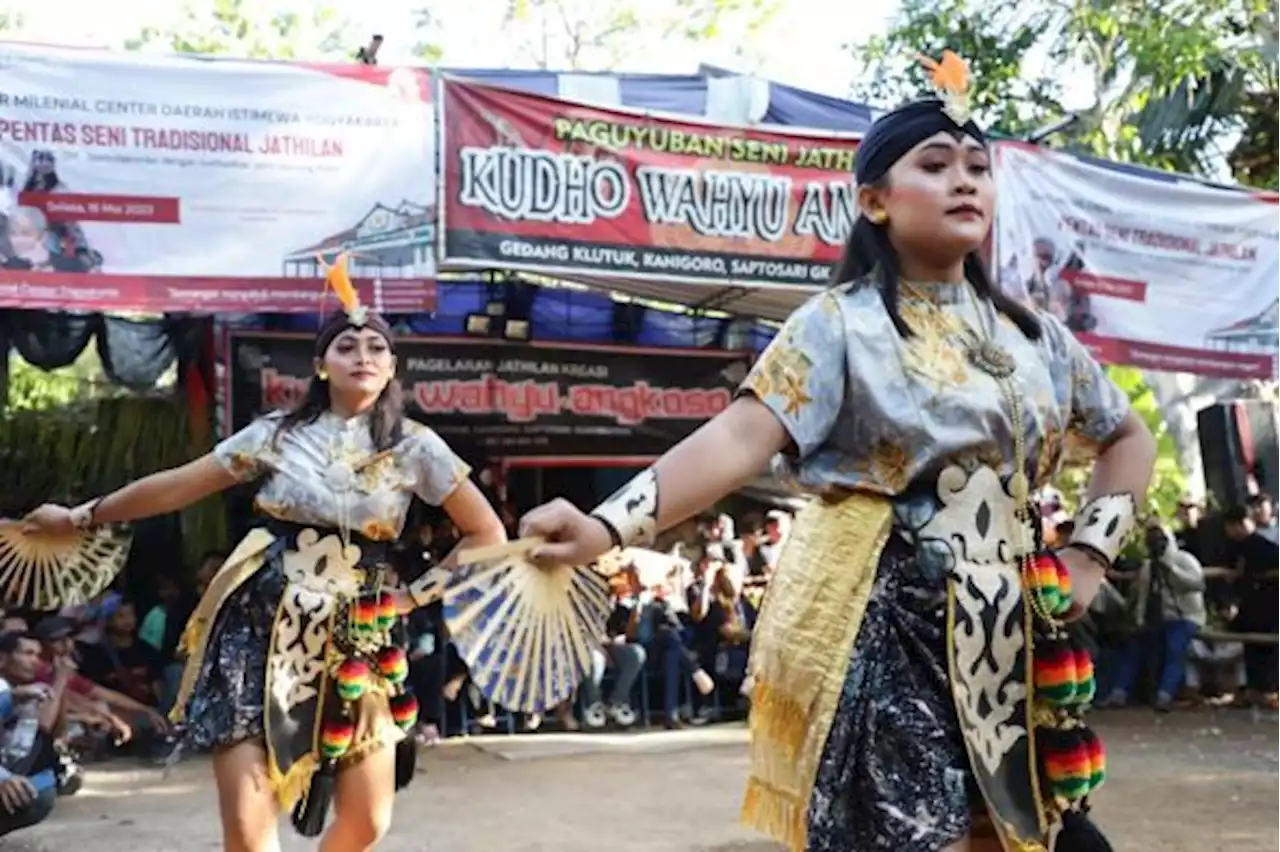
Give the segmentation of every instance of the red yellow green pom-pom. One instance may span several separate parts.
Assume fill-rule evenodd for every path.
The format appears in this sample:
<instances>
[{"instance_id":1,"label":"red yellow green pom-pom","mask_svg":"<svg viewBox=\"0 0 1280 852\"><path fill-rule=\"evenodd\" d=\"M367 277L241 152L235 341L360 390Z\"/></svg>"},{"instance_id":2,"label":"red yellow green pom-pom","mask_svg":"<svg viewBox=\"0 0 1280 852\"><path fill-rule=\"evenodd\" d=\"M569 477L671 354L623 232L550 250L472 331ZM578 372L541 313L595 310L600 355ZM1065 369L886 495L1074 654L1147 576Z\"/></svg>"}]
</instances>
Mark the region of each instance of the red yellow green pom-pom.
<instances>
[{"instance_id":1,"label":"red yellow green pom-pom","mask_svg":"<svg viewBox=\"0 0 1280 852\"><path fill-rule=\"evenodd\" d=\"M395 684L400 684L407 678L408 670L408 661L404 650L397 646L386 646L378 653L377 660L379 673L389 682Z\"/></svg>"},{"instance_id":2,"label":"red yellow green pom-pom","mask_svg":"<svg viewBox=\"0 0 1280 852\"><path fill-rule=\"evenodd\" d=\"M335 687L339 697L346 701L355 701L361 698L368 688L371 672L369 665L363 660L356 658L348 658L337 669L335 673Z\"/></svg>"},{"instance_id":3,"label":"red yellow green pom-pom","mask_svg":"<svg viewBox=\"0 0 1280 852\"><path fill-rule=\"evenodd\" d=\"M1106 772L1106 761L1105 748L1101 739L1090 729L1086 727L1081 729L1083 746L1089 757L1090 773L1089 793L1093 792L1105 782Z\"/></svg>"},{"instance_id":4,"label":"red yellow green pom-pom","mask_svg":"<svg viewBox=\"0 0 1280 852\"><path fill-rule=\"evenodd\" d=\"M1063 641L1046 639L1037 642L1034 649L1033 663L1034 683L1038 697L1051 704L1058 706L1074 703L1077 693L1078 676L1075 652Z\"/></svg>"},{"instance_id":5,"label":"red yellow green pom-pom","mask_svg":"<svg viewBox=\"0 0 1280 852\"><path fill-rule=\"evenodd\" d=\"M376 628L378 617L378 602L376 598L366 597L357 600L351 604L350 613L351 626L355 631L363 633L372 633Z\"/></svg>"},{"instance_id":6,"label":"red yellow green pom-pom","mask_svg":"<svg viewBox=\"0 0 1280 852\"><path fill-rule=\"evenodd\" d=\"M408 730L416 724L419 712L419 705L415 695L406 692L392 697L390 701L390 709L395 723L403 730Z\"/></svg>"},{"instance_id":7,"label":"red yellow green pom-pom","mask_svg":"<svg viewBox=\"0 0 1280 852\"><path fill-rule=\"evenodd\" d=\"M394 599L389 595L383 595L378 599L377 621L376 621L378 629L384 631L389 630L395 625L398 615Z\"/></svg>"},{"instance_id":8,"label":"red yellow green pom-pom","mask_svg":"<svg viewBox=\"0 0 1280 852\"><path fill-rule=\"evenodd\" d=\"M1038 731L1039 747L1044 774L1054 795L1069 801L1076 801L1087 795L1092 788L1093 768L1093 756L1083 734L1088 729L1078 728L1066 729L1042 729Z\"/></svg>"},{"instance_id":9,"label":"red yellow green pom-pom","mask_svg":"<svg viewBox=\"0 0 1280 852\"><path fill-rule=\"evenodd\" d=\"M355 732L354 724L346 720L335 720L325 724L321 732L320 745L322 756L328 759L336 759L342 757L348 750L353 740Z\"/></svg>"},{"instance_id":10,"label":"red yellow green pom-pom","mask_svg":"<svg viewBox=\"0 0 1280 852\"><path fill-rule=\"evenodd\" d=\"M1025 572L1025 580L1029 592L1040 600L1049 616L1058 616L1067 612L1071 605L1071 586L1069 574L1065 566L1057 556L1048 552L1041 552L1034 557Z\"/></svg>"},{"instance_id":11,"label":"red yellow green pom-pom","mask_svg":"<svg viewBox=\"0 0 1280 852\"><path fill-rule=\"evenodd\" d=\"M1076 647L1074 651L1076 690L1073 699L1074 703L1084 705L1091 703L1095 696L1096 688L1095 673L1092 658L1087 649L1083 647Z\"/></svg>"}]
</instances>

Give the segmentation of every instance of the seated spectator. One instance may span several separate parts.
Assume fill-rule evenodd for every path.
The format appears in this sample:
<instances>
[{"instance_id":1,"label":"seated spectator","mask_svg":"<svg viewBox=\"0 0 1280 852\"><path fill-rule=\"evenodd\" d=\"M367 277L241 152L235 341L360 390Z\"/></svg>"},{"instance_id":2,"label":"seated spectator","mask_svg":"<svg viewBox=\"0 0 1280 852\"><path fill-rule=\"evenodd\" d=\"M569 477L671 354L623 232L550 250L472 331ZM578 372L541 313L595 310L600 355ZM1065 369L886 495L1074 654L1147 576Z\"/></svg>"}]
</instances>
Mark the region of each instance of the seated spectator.
<instances>
[{"instance_id":1,"label":"seated spectator","mask_svg":"<svg viewBox=\"0 0 1280 852\"><path fill-rule=\"evenodd\" d=\"M157 579L156 584L157 603L148 610L138 628L138 639L158 654L163 653L166 633L168 632L168 620L170 613L174 611L183 595L180 584L176 578L167 574L162 574Z\"/></svg>"},{"instance_id":2,"label":"seated spectator","mask_svg":"<svg viewBox=\"0 0 1280 852\"><path fill-rule=\"evenodd\" d=\"M623 728L634 726L637 716L630 702L636 681L643 672L646 656L644 647L636 642L628 641L627 630L630 612L616 605L606 625L606 634L601 647L592 649L592 670L582 688L585 707L584 720L588 728L598 729L603 727L610 721ZM607 668L616 669L616 676L607 704L602 700L601 685Z\"/></svg>"},{"instance_id":3,"label":"seated spectator","mask_svg":"<svg viewBox=\"0 0 1280 852\"><path fill-rule=\"evenodd\" d=\"M29 622L21 615L10 613L6 613L0 623L0 634L7 633L13 633L24 634L30 632Z\"/></svg>"},{"instance_id":4,"label":"seated spectator","mask_svg":"<svg viewBox=\"0 0 1280 852\"><path fill-rule=\"evenodd\" d=\"M135 725L157 737L168 731L168 721L153 707L148 706L125 694L96 683L77 673L71 676L68 683L67 704L69 710L84 717L95 728L107 727L112 731L116 742L122 744L133 739ZM76 627L64 618L54 615L37 625L35 633L42 645L42 658L36 669L36 679L45 683L52 683L54 675L53 661L64 660L78 670L73 634Z\"/></svg>"},{"instance_id":5,"label":"seated spectator","mask_svg":"<svg viewBox=\"0 0 1280 852\"><path fill-rule=\"evenodd\" d=\"M1237 641L1208 641L1197 637L1192 641L1188 651L1188 663L1186 671L1186 685L1195 692L1197 698L1206 700L1214 704L1228 703L1245 688L1244 645ZM1235 605L1228 605L1210 614L1209 624L1219 630L1227 630L1235 617L1237 611Z\"/></svg>"},{"instance_id":6,"label":"seated spectator","mask_svg":"<svg viewBox=\"0 0 1280 852\"><path fill-rule=\"evenodd\" d=\"M57 775L59 758L53 743L54 733L64 722L63 702L70 671L66 666L59 667L52 684L47 686L33 682L41 645L33 636L16 633L0 634L0 736L0 838L41 822L52 812L58 793Z\"/></svg>"},{"instance_id":7,"label":"seated spectator","mask_svg":"<svg viewBox=\"0 0 1280 852\"><path fill-rule=\"evenodd\" d=\"M682 726L679 711L683 678L691 678L700 692L705 695L714 691L714 681L700 665L696 655L686 647L681 635L681 623L667 603L665 589L646 590L641 585L638 573L633 569L628 572L629 594L615 604L626 612L614 615L620 619L625 615L627 641L640 644L645 649L647 658L656 660L663 674L664 723L669 729Z\"/></svg>"},{"instance_id":8,"label":"seated spectator","mask_svg":"<svg viewBox=\"0 0 1280 852\"><path fill-rule=\"evenodd\" d=\"M81 656L80 671L88 679L125 695L142 705L151 708L158 707L164 690L162 667L157 650L138 637L136 612L132 603L126 601L119 604L106 621L99 643L84 648Z\"/></svg>"},{"instance_id":9,"label":"seated spectator","mask_svg":"<svg viewBox=\"0 0 1280 852\"><path fill-rule=\"evenodd\" d=\"M96 644L100 639L103 628L109 616L123 600L123 596L118 592L109 588L87 603L75 606L64 607L58 614L73 625L73 638L77 644L85 646Z\"/></svg>"},{"instance_id":10,"label":"seated spectator","mask_svg":"<svg viewBox=\"0 0 1280 852\"><path fill-rule=\"evenodd\" d=\"M195 590L197 599L205 593L213 579L228 557L227 553L220 551L210 551L204 555L195 575Z\"/></svg>"}]
</instances>

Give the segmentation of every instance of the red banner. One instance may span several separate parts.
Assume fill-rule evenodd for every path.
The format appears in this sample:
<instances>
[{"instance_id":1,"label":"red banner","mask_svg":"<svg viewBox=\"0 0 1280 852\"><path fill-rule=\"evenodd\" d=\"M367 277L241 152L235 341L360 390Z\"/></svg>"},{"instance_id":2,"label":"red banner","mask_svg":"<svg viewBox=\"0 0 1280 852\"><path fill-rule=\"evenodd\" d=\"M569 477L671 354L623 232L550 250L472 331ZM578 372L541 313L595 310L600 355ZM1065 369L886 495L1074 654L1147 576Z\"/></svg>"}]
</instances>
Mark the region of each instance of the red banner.
<instances>
[{"instance_id":1,"label":"red banner","mask_svg":"<svg viewBox=\"0 0 1280 852\"><path fill-rule=\"evenodd\" d=\"M0 308L100 311L132 311L152 313L182 312L197 313L314 312L320 309L325 286L322 279L282 277L266 278L231 278L116 275L70 272L37 272L0 269ZM410 279L355 280L363 302L382 313L409 313L434 310L437 293L434 280ZM330 305L336 304L333 293L326 296Z\"/></svg>"},{"instance_id":2,"label":"red banner","mask_svg":"<svg viewBox=\"0 0 1280 852\"><path fill-rule=\"evenodd\" d=\"M603 109L447 78L443 84L442 267L523 269L543 273L613 278L789 284L826 283L856 214L856 198L852 175L857 138L723 127L617 109Z\"/></svg>"}]
</instances>

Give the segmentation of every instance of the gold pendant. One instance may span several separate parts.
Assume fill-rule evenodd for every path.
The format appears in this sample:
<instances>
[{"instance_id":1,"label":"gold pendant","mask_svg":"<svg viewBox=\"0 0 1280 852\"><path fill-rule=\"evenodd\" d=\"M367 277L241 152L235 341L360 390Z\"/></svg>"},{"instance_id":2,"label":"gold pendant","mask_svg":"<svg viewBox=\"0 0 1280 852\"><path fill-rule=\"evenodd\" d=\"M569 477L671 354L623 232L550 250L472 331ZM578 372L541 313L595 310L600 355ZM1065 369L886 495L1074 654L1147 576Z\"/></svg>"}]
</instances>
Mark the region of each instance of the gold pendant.
<instances>
[{"instance_id":1,"label":"gold pendant","mask_svg":"<svg viewBox=\"0 0 1280 852\"><path fill-rule=\"evenodd\" d=\"M993 341L986 339L972 340L965 351L971 363L977 368L998 380L1003 380L1012 376L1016 370L1016 362L1008 350Z\"/></svg>"}]
</instances>

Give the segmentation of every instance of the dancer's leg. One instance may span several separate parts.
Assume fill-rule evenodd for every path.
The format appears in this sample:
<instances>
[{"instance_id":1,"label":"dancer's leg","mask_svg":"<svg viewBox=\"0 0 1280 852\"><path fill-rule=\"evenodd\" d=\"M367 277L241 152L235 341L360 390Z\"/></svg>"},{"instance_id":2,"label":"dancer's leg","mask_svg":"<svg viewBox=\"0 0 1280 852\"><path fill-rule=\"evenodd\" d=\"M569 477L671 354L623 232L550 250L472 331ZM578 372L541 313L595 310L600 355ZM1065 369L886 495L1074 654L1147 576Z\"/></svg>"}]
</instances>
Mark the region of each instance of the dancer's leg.
<instances>
[{"instance_id":1,"label":"dancer's leg","mask_svg":"<svg viewBox=\"0 0 1280 852\"><path fill-rule=\"evenodd\" d=\"M395 789L395 746L384 746L355 763L342 768L338 774L334 806L335 820L326 833L320 845L320 852L366 852L373 849L390 827Z\"/></svg>"},{"instance_id":2,"label":"dancer's leg","mask_svg":"<svg viewBox=\"0 0 1280 852\"><path fill-rule=\"evenodd\" d=\"M278 808L268 780L265 747L258 742L243 742L214 754L214 766L225 852L278 852L280 847L277 830Z\"/></svg>"}]
</instances>

